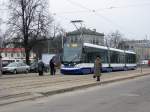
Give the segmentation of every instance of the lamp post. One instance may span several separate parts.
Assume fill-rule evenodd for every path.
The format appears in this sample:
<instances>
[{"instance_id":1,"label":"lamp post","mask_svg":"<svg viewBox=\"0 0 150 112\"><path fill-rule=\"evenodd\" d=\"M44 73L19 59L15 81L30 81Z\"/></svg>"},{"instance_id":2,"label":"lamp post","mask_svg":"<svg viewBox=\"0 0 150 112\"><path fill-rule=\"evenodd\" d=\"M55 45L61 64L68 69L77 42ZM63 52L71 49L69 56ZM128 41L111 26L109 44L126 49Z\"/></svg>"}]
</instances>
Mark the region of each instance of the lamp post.
<instances>
[{"instance_id":1,"label":"lamp post","mask_svg":"<svg viewBox=\"0 0 150 112\"><path fill-rule=\"evenodd\" d=\"M141 56L141 60L140 58L141 62L140 61L141 64L141 75L143 72L143 63L144 65L143 59L144 55L143 57L143 46L141 46L141 53L142 51Z\"/></svg>"}]
</instances>

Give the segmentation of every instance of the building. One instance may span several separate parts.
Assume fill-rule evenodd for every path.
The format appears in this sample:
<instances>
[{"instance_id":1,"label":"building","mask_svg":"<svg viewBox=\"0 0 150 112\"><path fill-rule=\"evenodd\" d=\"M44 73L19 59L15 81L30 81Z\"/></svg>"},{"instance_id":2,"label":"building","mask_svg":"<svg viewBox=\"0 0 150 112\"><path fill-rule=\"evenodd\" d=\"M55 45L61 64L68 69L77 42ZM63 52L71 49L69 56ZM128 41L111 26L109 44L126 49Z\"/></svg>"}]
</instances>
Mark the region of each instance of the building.
<instances>
[{"instance_id":1,"label":"building","mask_svg":"<svg viewBox=\"0 0 150 112\"><path fill-rule=\"evenodd\" d=\"M79 30L71 31L73 32L69 32L65 35L67 36L66 39L67 37L67 42L70 43L76 43L80 42L85 43L90 43L98 45L102 45L103 47L104 43L104 35L105 34L96 32L95 28L94 30L92 30L84 28L81 29L81 27Z\"/></svg>"},{"instance_id":2,"label":"building","mask_svg":"<svg viewBox=\"0 0 150 112\"><path fill-rule=\"evenodd\" d=\"M148 40L132 40L130 41L125 41L126 45L126 48L135 52L136 52L137 56L137 59L140 60L149 60L150 58L150 41Z\"/></svg>"},{"instance_id":3,"label":"building","mask_svg":"<svg viewBox=\"0 0 150 112\"><path fill-rule=\"evenodd\" d=\"M14 61L18 61L22 60L25 61L25 49L23 48L0 48L0 53L2 57L2 60L4 60L8 62L8 61L13 62ZM35 55L32 51L30 54L30 60L33 60L35 56Z\"/></svg>"}]
</instances>

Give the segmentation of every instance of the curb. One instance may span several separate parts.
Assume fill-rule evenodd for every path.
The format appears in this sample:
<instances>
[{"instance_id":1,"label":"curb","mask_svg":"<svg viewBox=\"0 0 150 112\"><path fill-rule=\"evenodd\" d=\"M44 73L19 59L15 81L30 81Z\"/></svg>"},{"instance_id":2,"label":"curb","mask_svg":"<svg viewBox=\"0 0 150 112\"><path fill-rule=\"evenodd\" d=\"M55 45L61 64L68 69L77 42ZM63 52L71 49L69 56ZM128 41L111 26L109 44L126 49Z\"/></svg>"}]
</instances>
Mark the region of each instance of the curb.
<instances>
[{"instance_id":1,"label":"curb","mask_svg":"<svg viewBox=\"0 0 150 112\"><path fill-rule=\"evenodd\" d=\"M1 103L0 102L0 106L2 106L15 103L20 102L26 101L33 100L40 98L41 98L53 95L58 94L69 92L77 90L79 90L92 87L97 86L102 84L106 84L115 82L120 81L131 79L132 79L148 75L150 75L150 73L144 73L146 74L135 75L123 77L108 79L109 80L105 80L99 83L100 82L91 83L78 86L65 88L66 89L62 89L51 91L43 92L33 93L33 94L29 92L27 94L26 92L24 93L11 95L11 96L6 96L6 101L7 100L8 100L7 102ZM10 98L10 102L9 100L9 97L13 98L15 99L13 102ZM28 96L27 98L23 98L26 96ZM19 96L19 98L20 99L16 100L18 98ZM5 98L5 97L3 98L4 100ZM38 95L33 95L36 94Z\"/></svg>"},{"instance_id":2,"label":"curb","mask_svg":"<svg viewBox=\"0 0 150 112\"><path fill-rule=\"evenodd\" d=\"M99 82L101 83L98 82L87 84L79 86L72 87L63 89L61 89L53 91L43 92L39 92L39 94L42 94L44 96L49 96L57 94L66 93L64 92L69 92L82 89L91 87L96 86L103 84L113 83L114 82L121 81L125 80L132 79L144 76L149 75L150 75L150 73L144 73L146 74L136 75L130 76L117 78L111 79L109 81L109 79L105 81Z\"/></svg>"}]
</instances>

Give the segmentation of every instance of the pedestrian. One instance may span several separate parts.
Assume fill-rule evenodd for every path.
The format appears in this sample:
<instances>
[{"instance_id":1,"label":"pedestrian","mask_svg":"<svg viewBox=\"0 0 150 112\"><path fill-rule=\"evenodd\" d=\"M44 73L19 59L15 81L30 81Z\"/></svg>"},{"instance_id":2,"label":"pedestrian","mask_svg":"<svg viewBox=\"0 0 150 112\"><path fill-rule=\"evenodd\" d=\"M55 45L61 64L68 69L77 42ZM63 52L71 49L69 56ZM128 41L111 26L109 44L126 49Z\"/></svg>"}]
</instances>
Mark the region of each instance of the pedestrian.
<instances>
[{"instance_id":1,"label":"pedestrian","mask_svg":"<svg viewBox=\"0 0 150 112\"><path fill-rule=\"evenodd\" d=\"M101 60L99 56L97 56L94 64L94 74L93 78L97 78L97 81L100 81L101 73L101 66L102 68Z\"/></svg>"},{"instance_id":2,"label":"pedestrian","mask_svg":"<svg viewBox=\"0 0 150 112\"><path fill-rule=\"evenodd\" d=\"M43 76L44 66L44 62L43 64L42 60L39 60L38 65L38 70L39 76Z\"/></svg>"},{"instance_id":3,"label":"pedestrian","mask_svg":"<svg viewBox=\"0 0 150 112\"><path fill-rule=\"evenodd\" d=\"M55 65L53 57L50 61L49 66L50 64L50 73L51 75L55 75L56 70L55 69Z\"/></svg>"},{"instance_id":4,"label":"pedestrian","mask_svg":"<svg viewBox=\"0 0 150 112\"><path fill-rule=\"evenodd\" d=\"M2 56L0 54L0 76L2 76Z\"/></svg>"}]
</instances>

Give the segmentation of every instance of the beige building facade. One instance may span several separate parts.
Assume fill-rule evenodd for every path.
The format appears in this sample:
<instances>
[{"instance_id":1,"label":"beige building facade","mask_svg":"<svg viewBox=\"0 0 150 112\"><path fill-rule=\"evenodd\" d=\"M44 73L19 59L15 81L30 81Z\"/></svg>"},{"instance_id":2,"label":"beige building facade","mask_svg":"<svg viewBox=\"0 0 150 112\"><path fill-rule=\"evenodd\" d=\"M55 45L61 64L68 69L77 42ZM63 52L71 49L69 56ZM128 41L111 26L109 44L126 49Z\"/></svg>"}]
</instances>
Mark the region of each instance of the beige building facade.
<instances>
[{"instance_id":1,"label":"beige building facade","mask_svg":"<svg viewBox=\"0 0 150 112\"><path fill-rule=\"evenodd\" d=\"M77 30L76 30L72 32L68 32L66 36L67 36L66 39L67 37L67 42L70 43L82 43L80 42L85 43L90 43L98 45L104 46L104 34L103 33L99 33L95 31L97 30L92 30L84 28L81 29Z\"/></svg>"},{"instance_id":2,"label":"beige building facade","mask_svg":"<svg viewBox=\"0 0 150 112\"><path fill-rule=\"evenodd\" d=\"M137 59L140 60L149 60L150 58L150 41L148 40L133 40L129 41L126 41L126 45L128 46L128 49L133 51L136 52L137 56Z\"/></svg>"}]
</instances>

